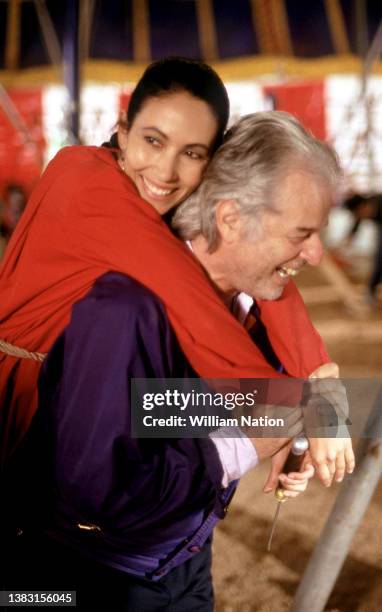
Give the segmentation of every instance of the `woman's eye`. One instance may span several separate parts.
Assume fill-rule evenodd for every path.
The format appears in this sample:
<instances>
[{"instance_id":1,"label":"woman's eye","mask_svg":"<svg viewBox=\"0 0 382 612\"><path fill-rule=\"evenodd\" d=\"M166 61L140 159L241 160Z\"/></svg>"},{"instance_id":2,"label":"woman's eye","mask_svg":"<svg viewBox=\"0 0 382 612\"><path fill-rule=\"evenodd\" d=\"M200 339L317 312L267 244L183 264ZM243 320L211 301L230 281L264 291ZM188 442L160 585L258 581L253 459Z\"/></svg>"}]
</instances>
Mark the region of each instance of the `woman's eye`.
<instances>
[{"instance_id":1,"label":"woman's eye","mask_svg":"<svg viewBox=\"0 0 382 612\"><path fill-rule=\"evenodd\" d=\"M144 138L147 143L151 145L156 147L160 147L161 145L160 141L156 138L151 136L145 136Z\"/></svg>"},{"instance_id":2,"label":"woman's eye","mask_svg":"<svg viewBox=\"0 0 382 612\"><path fill-rule=\"evenodd\" d=\"M195 153L197 152L190 150L188 150L185 152L188 157L195 160L203 160L204 158L201 154Z\"/></svg>"}]
</instances>

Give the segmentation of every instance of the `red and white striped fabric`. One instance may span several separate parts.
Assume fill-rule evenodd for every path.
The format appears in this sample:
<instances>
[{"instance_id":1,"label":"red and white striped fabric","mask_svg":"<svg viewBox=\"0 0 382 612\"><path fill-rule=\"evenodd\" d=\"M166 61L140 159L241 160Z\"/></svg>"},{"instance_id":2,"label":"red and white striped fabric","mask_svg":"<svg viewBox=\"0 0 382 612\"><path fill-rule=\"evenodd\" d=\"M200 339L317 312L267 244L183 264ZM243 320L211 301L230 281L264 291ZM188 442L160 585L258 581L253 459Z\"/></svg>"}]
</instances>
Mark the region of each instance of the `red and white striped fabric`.
<instances>
[{"instance_id":1,"label":"red and white striped fabric","mask_svg":"<svg viewBox=\"0 0 382 612\"><path fill-rule=\"evenodd\" d=\"M315 80L300 80L277 82L265 77L259 80L226 83L231 103L231 123L247 113L274 108L292 113L318 137L331 142L338 152L352 187L362 191L382 191L382 148L378 146L380 139L379 127L382 123L382 77L376 76L369 79L366 99L360 97L361 83L357 76L343 76L339 75ZM16 116L26 126L29 136L17 130L0 105L0 195L7 183L17 183L29 190L36 181L42 168L60 148L71 142L66 121L68 102L64 86L50 85L42 88L23 88L8 91L11 103L17 109ZM99 84L94 83L83 86L81 101L81 143L86 144L98 144L109 138L128 102L134 84L121 85L117 83Z\"/></svg>"}]
</instances>

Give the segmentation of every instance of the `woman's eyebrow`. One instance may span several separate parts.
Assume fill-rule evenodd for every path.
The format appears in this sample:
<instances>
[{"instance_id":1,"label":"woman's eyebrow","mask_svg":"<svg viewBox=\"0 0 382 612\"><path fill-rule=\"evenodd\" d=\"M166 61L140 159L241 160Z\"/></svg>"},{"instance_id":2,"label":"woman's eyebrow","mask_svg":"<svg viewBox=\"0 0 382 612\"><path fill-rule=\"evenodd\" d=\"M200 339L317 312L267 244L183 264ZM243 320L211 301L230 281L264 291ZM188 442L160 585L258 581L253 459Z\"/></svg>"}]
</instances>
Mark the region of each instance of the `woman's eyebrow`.
<instances>
[{"instance_id":1,"label":"woman's eyebrow","mask_svg":"<svg viewBox=\"0 0 382 612\"><path fill-rule=\"evenodd\" d=\"M188 148L197 147L205 149L207 151L211 150L209 149L211 148L206 145L201 143L189 143L191 144L186 144L184 148Z\"/></svg>"},{"instance_id":2,"label":"woman's eyebrow","mask_svg":"<svg viewBox=\"0 0 382 612\"><path fill-rule=\"evenodd\" d=\"M145 130L154 131L164 139L169 141L169 137L166 134L156 127L154 126L146 126L142 128L144 132ZM210 147L203 143L192 143L184 145L184 148L196 147L200 147L204 149L208 152L210 149Z\"/></svg>"},{"instance_id":3,"label":"woman's eyebrow","mask_svg":"<svg viewBox=\"0 0 382 612\"><path fill-rule=\"evenodd\" d=\"M146 130L154 131L163 138L167 140L168 140L168 136L163 132L161 130L154 126L145 126L142 128L144 132Z\"/></svg>"}]
</instances>

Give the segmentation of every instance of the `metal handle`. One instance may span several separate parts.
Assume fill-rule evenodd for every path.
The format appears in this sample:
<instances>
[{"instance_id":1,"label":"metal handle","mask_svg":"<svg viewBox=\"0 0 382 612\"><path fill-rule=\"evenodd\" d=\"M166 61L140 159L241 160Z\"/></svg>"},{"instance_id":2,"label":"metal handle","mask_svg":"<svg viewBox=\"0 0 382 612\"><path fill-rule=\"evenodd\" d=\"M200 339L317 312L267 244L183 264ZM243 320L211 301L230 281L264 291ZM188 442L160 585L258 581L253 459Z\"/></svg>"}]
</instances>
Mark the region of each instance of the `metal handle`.
<instances>
[{"instance_id":1,"label":"metal handle","mask_svg":"<svg viewBox=\"0 0 382 612\"><path fill-rule=\"evenodd\" d=\"M283 470L284 473L299 471L303 458L304 454L309 447L309 442L305 435L301 435L293 439L291 450L284 465ZM284 494L284 487L280 484L275 491L275 496L278 502L275 515L272 523L267 546L268 553L271 549L271 545L277 521L281 505L287 498Z\"/></svg>"},{"instance_id":2,"label":"metal handle","mask_svg":"<svg viewBox=\"0 0 382 612\"><path fill-rule=\"evenodd\" d=\"M283 468L283 473L287 474L291 472L299 472L303 459L304 453L308 450L309 446L309 442L305 435L301 435L295 438L294 438L291 449ZM284 486L280 483L275 491L275 496L277 501L281 502L286 500L284 493Z\"/></svg>"}]
</instances>

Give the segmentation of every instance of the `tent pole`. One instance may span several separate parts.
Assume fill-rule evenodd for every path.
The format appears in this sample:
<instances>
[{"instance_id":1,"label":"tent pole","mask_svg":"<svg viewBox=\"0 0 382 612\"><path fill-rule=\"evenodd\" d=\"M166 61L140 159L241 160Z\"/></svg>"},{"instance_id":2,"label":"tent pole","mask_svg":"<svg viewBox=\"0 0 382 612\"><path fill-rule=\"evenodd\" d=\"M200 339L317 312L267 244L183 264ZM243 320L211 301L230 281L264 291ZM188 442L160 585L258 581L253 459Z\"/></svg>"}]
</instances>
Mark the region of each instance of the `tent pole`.
<instances>
[{"instance_id":1,"label":"tent pole","mask_svg":"<svg viewBox=\"0 0 382 612\"><path fill-rule=\"evenodd\" d=\"M363 435L357 450L357 467L353 475L347 477L344 482L337 497L336 501L307 566L295 597L291 612L323 612L349 550L352 539L361 521L382 474L382 388L370 416Z\"/></svg>"}]
</instances>

